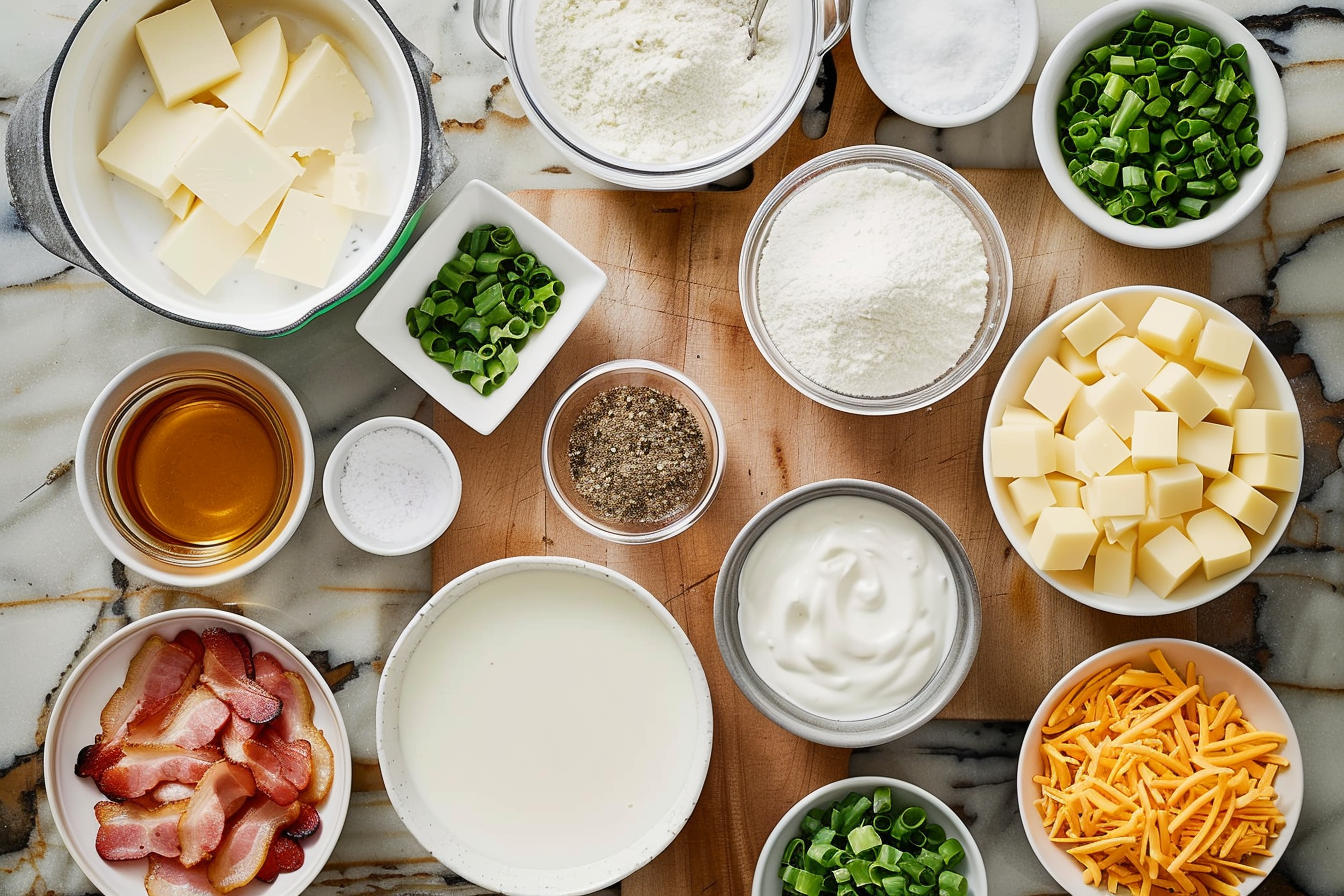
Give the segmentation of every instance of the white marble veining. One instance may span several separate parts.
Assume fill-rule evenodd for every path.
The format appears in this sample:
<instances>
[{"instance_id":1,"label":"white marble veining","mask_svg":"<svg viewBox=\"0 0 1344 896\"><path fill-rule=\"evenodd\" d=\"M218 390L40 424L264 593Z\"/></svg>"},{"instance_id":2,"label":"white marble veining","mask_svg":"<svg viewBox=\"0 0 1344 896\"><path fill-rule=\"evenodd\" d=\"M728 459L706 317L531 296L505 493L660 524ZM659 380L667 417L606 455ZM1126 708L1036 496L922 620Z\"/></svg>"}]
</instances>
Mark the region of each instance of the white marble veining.
<instances>
[{"instance_id":1,"label":"white marble veining","mask_svg":"<svg viewBox=\"0 0 1344 896\"><path fill-rule=\"evenodd\" d=\"M479 892L427 857L401 825L376 784L373 711L380 662L403 625L428 596L429 552L396 559L369 556L345 544L321 508L319 488L296 536L272 563L242 581L188 595L135 577L113 562L85 521L71 480L61 480L18 503L57 464L69 458L88 403L118 370L155 348L207 341L241 349L271 366L294 387L311 421L320 468L338 438L354 424L379 414L425 414L424 395L352 332L368 297L356 298L289 337L268 341L193 329L156 316L36 245L7 206L0 213L0 634L0 896L91 891L56 837L39 781L46 707L72 665L110 631L149 612L184 603L232 605L284 633L330 672L364 779L334 858L310 891L349 894ZM1338 633L1344 629L1344 472L1339 470L1340 401L1344 393L1344 9L1339 2L1292 14L1296 0L1216 0L1266 42L1283 71L1292 143L1277 185L1264 207L1215 245L1214 298L1228 301L1280 347L1312 429L1309 484L1284 546L1251 580L1259 590L1248 640L1226 647L1259 666L1281 695L1298 729L1312 782L1297 837L1276 878L1278 888L1325 896L1344 894L1344 651ZM385 5L397 25L436 63L434 101L460 168L428 205L421 229L468 178L480 177L500 188L595 186L592 178L575 172L521 115L500 61L476 38L469 0L389 0ZM852 771L907 777L947 800L967 818L991 866L995 896L1058 892L1027 848L1013 807L1012 778L1021 725L936 722L895 745L855 754ZM880 124L877 139L924 151L960 166L1018 167L1035 164L1028 123L1031 86L1004 110L976 127L938 131L890 117ZM0 119L8 117L17 96L52 63L85 0L0 0ZM1101 0L1043 0L1037 68L1072 23L1102 5Z\"/></svg>"}]
</instances>

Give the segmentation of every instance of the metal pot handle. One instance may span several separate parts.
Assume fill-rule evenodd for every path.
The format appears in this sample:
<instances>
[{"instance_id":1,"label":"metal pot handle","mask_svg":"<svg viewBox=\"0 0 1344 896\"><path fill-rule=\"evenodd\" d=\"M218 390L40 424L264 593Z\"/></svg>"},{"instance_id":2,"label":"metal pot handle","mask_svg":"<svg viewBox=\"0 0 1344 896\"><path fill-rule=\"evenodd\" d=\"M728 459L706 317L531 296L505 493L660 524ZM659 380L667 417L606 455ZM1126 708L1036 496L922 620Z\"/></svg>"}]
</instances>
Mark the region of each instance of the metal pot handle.
<instances>
[{"instance_id":1,"label":"metal pot handle","mask_svg":"<svg viewBox=\"0 0 1344 896\"><path fill-rule=\"evenodd\" d=\"M402 44L412 63L411 69L422 113L421 148L421 169L413 199L408 214L414 213L447 178L456 167L457 161L449 149L435 110L430 89L433 64L429 58L410 42L388 22L395 36Z\"/></svg>"},{"instance_id":2,"label":"metal pot handle","mask_svg":"<svg viewBox=\"0 0 1344 896\"><path fill-rule=\"evenodd\" d=\"M824 38L821 47L817 52L817 56L823 56L834 48L844 36L849 28L852 9L852 0L834 0L836 19L831 31ZM823 22L826 16L827 0L819 0L820 11Z\"/></svg>"},{"instance_id":3,"label":"metal pot handle","mask_svg":"<svg viewBox=\"0 0 1344 896\"><path fill-rule=\"evenodd\" d=\"M488 0L473 0L473 18L475 29L482 42L502 60L507 61L507 56L500 48L502 42L499 35L490 33L486 25L487 13L485 7ZM847 4L850 0L844 0Z\"/></svg>"}]
</instances>

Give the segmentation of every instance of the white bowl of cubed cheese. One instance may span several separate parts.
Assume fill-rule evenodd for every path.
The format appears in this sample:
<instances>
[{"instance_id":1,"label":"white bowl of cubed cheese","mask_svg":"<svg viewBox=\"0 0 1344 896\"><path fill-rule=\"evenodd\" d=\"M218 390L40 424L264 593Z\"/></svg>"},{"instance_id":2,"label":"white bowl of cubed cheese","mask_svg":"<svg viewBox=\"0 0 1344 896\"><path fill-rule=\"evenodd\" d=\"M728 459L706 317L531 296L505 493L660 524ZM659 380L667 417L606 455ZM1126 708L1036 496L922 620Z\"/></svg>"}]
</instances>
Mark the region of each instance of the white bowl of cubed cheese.
<instances>
[{"instance_id":1,"label":"white bowl of cubed cheese","mask_svg":"<svg viewBox=\"0 0 1344 896\"><path fill-rule=\"evenodd\" d=\"M1287 527L1300 490L1303 449L1301 421L1291 387L1271 352L1236 316L1218 304L1186 291L1154 286L1131 286L1099 292L1076 301L1048 317L1023 341L1009 361L990 401L983 443L983 465L990 501L1001 527L1024 562L1059 591L1088 606L1121 615L1144 616L1174 613L1207 603L1242 582L1276 546Z\"/></svg>"},{"instance_id":2,"label":"white bowl of cubed cheese","mask_svg":"<svg viewBox=\"0 0 1344 896\"><path fill-rule=\"evenodd\" d=\"M395 257L414 225L422 203L453 167L428 93L429 61L404 39L374 0L284 0L276 5L247 0L130 0L92 4L78 22L55 64L22 99L10 123L7 164L20 216L45 247L96 274L137 302L175 320L255 335L278 335L291 331L363 288Z\"/></svg>"}]
</instances>

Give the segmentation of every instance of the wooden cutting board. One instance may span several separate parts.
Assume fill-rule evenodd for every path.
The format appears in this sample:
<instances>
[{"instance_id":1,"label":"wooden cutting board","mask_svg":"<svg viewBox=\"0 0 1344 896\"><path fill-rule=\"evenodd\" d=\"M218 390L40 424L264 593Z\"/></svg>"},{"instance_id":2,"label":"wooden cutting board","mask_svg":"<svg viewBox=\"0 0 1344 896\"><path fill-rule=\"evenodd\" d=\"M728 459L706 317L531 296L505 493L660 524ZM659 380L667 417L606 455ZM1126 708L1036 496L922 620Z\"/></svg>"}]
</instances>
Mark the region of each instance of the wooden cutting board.
<instances>
[{"instance_id":1,"label":"wooden cutting board","mask_svg":"<svg viewBox=\"0 0 1344 896\"><path fill-rule=\"evenodd\" d=\"M980 466L984 414L995 383L1013 349L1050 312L1093 291L1126 284L1153 283L1208 294L1211 257L1207 246L1169 252L1138 250L1107 241L1080 224L1054 196L1039 171L964 170L998 216L1012 253L1014 288L1009 322L997 349L976 378L933 408L889 418L856 417L825 408L794 392L762 359L743 322L737 286L739 252L749 220L771 187L802 162L840 146L868 143L884 109L857 76L846 40L836 52L840 76L828 135L814 142L796 126L755 165L754 183L743 192L660 194L611 191L523 191L513 196L603 268L611 280L601 299L514 412L494 434L484 438L436 407L435 425L459 457L465 485L461 511L433 551L434 588L480 563L515 555L564 555L601 563L632 577L661 599L691 638L708 675L715 715L713 758L703 795L687 827L666 852L622 884L623 896L747 894L760 847L778 818L807 791L847 775L848 751L814 745L790 735L761 716L736 689L719 656L711 622L714 586L725 551L743 524L770 500L801 484L834 477L868 478L906 490L942 516L965 544L978 577L984 620L980 649L970 675L942 717L970 719L1027 719L1056 680L1077 662L1106 646L1149 635L1196 637L1194 612L1154 619L1130 619L1090 610L1049 588L1017 557L992 516ZM611 545L575 528L548 499L539 467L541 430L551 405L568 384L596 363L624 357L653 359L683 370L707 392L724 421L728 464L718 497L706 516L682 536L650 547Z\"/></svg>"}]
</instances>

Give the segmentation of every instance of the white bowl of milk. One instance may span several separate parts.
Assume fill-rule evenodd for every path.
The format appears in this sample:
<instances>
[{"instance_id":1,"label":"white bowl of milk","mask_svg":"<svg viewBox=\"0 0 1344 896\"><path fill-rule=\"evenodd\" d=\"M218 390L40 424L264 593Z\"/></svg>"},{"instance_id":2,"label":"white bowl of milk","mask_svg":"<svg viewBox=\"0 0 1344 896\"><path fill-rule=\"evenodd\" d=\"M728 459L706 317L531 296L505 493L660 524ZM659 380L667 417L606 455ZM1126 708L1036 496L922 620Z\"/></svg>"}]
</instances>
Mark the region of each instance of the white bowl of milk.
<instances>
[{"instance_id":1,"label":"white bowl of milk","mask_svg":"<svg viewBox=\"0 0 1344 896\"><path fill-rule=\"evenodd\" d=\"M388 658L379 686L376 728L378 756L393 808L420 843L453 871L484 888L510 894L584 894L614 883L655 858L681 830L698 800L708 768L712 737L712 715L707 680L690 642L675 620L647 590L628 578L596 564L559 557L517 557L481 565L450 582L429 601L401 635Z\"/></svg>"}]
</instances>

